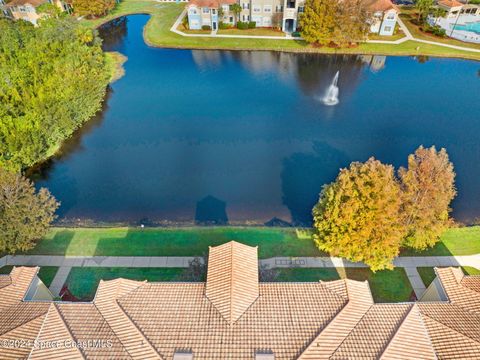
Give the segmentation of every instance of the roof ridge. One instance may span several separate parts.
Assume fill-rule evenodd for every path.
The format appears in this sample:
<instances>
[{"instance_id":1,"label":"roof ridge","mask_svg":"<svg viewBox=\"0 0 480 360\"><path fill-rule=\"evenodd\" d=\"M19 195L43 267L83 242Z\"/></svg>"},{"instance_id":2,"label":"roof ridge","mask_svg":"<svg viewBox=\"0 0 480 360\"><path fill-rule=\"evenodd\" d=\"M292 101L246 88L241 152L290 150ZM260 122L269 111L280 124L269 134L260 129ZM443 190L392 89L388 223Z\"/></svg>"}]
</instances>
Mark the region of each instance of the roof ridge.
<instances>
[{"instance_id":1,"label":"roof ridge","mask_svg":"<svg viewBox=\"0 0 480 360\"><path fill-rule=\"evenodd\" d=\"M123 307L118 301L116 298L113 302L119 309L122 313L135 328L138 332L145 340L150 346L153 350L162 360L166 358L165 357L161 355L152 343L151 341L138 326L135 322L128 314ZM134 291L138 289L138 288L134 290Z\"/></svg>"},{"instance_id":2,"label":"roof ridge","mask_svg":"<svg viewBox=\"0 0 480 360\"><path fill-rule=\"evenodd\" d=\"M55 309L64 325L71 338L76 342L74 343L78 343L78 340L74 335L67 323L67 322L60 309L56 303L53 303L53 308ZM82 348L83 347L77 347L84 359L87 359L87 357Z\"/></svg>"},{"instance_id":3,"label":"roof ridge","mask_svg":"<svg viewBox=\"0 0 480 360\"><path fill-rule=\"evenodd\" d=\"M372 308L374 305L375 304L371 304L368 308L359 319L356 323L338 345L334 351L332 352L332 356L335 354L344 343L347 339L359 325ZM348 304L347 302L347 304L346 307Z\"/></svg>"},{"instance_id":4,"label":"roof ridge","mask_svg":"<svg viewBox=\"0 0 480 360\"><path fill-rule=\"evenodd\" d=\"M100 315L104 321L110 329L116 338L122 346L125 351L129 354L132 359L133 359L133 355L130 352L124 345L123 343L118 336L100 310L95 303L92 302L93 305L96 310Z\"/></svg>"},{"instance_id":5,"label":"roof ridge","mask_svg":"<svg viewBox=\"0 0 480 360\"><path fill-rule=\"evenodd\" d=\"M34 345L38 340L39 338L44 326L47 321L48 317L48 315L52 306L54 306L54 303L52 302L49 307L45 315L45 318L42 323L39 330L37 335L34 341ZM35 347L36 346L32 346L32 349L31 349L27 358L27 360L31 358L32 352L34 351Z\"/></svg>"},{"instance_id":6,"label":"roof ridge","mask_svg":"<svg viewBox=\"0 0 480 360\"><path fill-rule=\"evenodd\" d=\"M414 308L415 304L411 302L409 310L404 314L402 319L401 320L393 333L388 341L385 345L381 354L380 358L384 355L387 350L396 336L400 330L400 329L404 324L407 318L412 312Z\"/></svg>"},{"instance_id":7,"label":"roof ridge","mask_svg":"<svg viewBox=\"0 0 480 360\"><path fill-rule=\"evenodd\" d=\"M344 283L347 295L347 297L345 297L332 289L328 286L326 284L330 282L321 280L319 281L320 285L324 287L329 292L335 296L343 300L347 300L347 304L349 300L348 297L348 291L345 279L339 279L337 280L332 280L335 281L340 281Z\"/></svg>"}]
</instances>

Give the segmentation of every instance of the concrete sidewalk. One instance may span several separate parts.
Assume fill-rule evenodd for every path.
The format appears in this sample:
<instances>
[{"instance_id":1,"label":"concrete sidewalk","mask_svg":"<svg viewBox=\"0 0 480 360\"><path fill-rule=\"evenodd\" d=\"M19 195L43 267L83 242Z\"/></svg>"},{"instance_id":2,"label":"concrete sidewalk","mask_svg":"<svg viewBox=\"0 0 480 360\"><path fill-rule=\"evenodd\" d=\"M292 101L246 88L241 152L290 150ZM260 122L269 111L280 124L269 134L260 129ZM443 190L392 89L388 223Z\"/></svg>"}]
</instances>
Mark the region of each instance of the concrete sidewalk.
<instances>
[{"instance_id":1,"label":"concrete sidewalk","mask_svg":"<svg viewBox=\"0 0 480 360\"><path fill-rule=\"evenodd\" d=\"M157 267L186 268L195 257L191 256L178 257L168 256L156 256L152 257L144 256L69 256L47 255L18 255L14 256L8 255L0 259L0 266L8 265L27 266L48 266L93 267ZM274 257L259 260L261 264L265 264L272 268L282 268L299 267L314 268L337 267L367 267L365 264L352 262L342 258L336 257ZM393 263L395 267L429 267L440 266L444 267L449 266L470 266L480 269L480 254L475 255L459 256L429 256L407 257L397 257Z\"/></svg>"},{"instance_id":2,"label":"concrete sidewalk","mask_svg":"<svg viewBox=\"0 0 480 360\"><path fill-rule=\"evenodd\" d=\"M186 268L195 257L182 257L114 256L66 256L44 255L8 255L0 259L0 267L5 265L26 266L55 266L59 269L50 286L51 293L58 297L60 291L64 284L72 267L130 267L153 268ZM416 267L426 267L469 266L480 269L480 254L475 255L457 256L397 257L393 262L395 267L403 267L418 298L424 293L425 287ZM260 265L266 265L270 268L339 268L343 267L350 268L367 268L365 264L351 262L342 258L334 257L275 257L259 260Z\"/></svg>"}]
</instances>

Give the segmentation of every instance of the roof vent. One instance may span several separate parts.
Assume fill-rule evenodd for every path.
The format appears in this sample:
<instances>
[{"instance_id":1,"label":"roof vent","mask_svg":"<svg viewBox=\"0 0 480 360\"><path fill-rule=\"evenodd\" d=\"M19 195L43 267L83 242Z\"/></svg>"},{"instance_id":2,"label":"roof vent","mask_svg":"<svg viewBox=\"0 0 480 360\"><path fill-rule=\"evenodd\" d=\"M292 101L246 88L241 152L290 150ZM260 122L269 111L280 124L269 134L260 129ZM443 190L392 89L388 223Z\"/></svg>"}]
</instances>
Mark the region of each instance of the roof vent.
<instances>
[{"instance_id":1,"label":"roof vent","mask_svg":"<svg viewBox=\"0 0 480 360\"><path fill-rule=\"evenodd\" d=\"M209 254L206 290L206 295L212 303L230 325L237 321L259 296L258 263L257 247L252 247L233 241L221 245L216 247L210 247Z\"/></svg>"},{"instance_id":2,"label":"roof vent","mask_svg":"<svg viewBox=\"0 0 480 360\"><path fill-rule=\"evenodd\" d=\"M255 353L255 360L273 360L276 358L271 350L257 350Z\"/></svg>"},{"instance_id":3,"label":"roof vent","mask_svg":"<svg viewBox=\"0 0 480 360\"><path fill-rule=\"evenodd\" d=\"M190 350L176 350L173 356L173 360L193 360L193 352Z\"/></svg>"}]
</instances>

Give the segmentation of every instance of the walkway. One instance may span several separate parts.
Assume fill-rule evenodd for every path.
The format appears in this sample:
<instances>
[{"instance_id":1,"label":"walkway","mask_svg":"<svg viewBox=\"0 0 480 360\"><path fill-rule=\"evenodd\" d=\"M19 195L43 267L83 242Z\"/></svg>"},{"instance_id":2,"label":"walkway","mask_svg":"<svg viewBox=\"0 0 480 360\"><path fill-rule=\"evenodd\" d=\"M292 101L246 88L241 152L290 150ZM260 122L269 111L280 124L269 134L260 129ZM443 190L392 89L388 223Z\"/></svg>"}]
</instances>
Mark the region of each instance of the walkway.
<instances>
[{"instance_id":1,"label":"walkway","mask_svg":"<svg viewBox=\"0 0 480 360\"><path fill-rule=\"evenodd\" d=\"M185 37L202 37L225 38L261 39L284 40L304 40L300 37L285 36L287 37L271 36L238 35L229 35L213 33L207 34L189 34L178 30L178 26L180 25L183 18L186 14L186 10L185 8L170 29L170 31ZM366 43L387 44L391 44L396 45L401 44L407 41L413 41L438 46L450 48L463 51L480 53L480 49L459 46L421 39L414 37L402 20L398 18L398 23L405 35L405 37L394 41L382 40L367 40Z\"/></svg>"},{"instance_id":2,"label":"walkway","mask_svg":"<svg viewBox=\"0 0 480 360\"><path fill-rule=\"evenodd\" d=\"M50 287L53 294L57 296L67 278L72 267L132 267L155 268L186 268L194 257L178 257L106 256L67 256L33 255L22 255L12 256L8 255L0 259L0 267L5 265L28 266L54 266L60 267ZM425 288L416 267L453 266L468 266L480 269L480 254L475 255L459 256L397 257L394 261L394 266L404 268L418 298L423 294ZM351 262L342 258L334 257L274 257L258 261L261 265L265 264L270 268L292 268L296 267L309 268L329 268L333 267L366 268L365 264Z\"/></svg>"}]
</instances>

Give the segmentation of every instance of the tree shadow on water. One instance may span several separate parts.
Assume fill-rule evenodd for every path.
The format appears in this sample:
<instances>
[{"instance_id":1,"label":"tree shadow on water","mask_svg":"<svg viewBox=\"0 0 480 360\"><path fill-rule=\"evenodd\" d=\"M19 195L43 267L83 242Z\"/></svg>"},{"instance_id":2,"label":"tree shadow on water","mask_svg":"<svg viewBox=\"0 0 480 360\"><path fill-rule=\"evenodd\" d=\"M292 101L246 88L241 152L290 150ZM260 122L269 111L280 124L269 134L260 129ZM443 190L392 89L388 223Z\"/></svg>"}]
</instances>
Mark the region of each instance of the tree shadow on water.
<instances>
[{"instance_id":1,"label":"tree shadow on water","mask_svg":"<svg viewBox=\"0 0 480 360\"><path fill-rule=\"evenodd\" d=\"M205 225L223 225L228 224L228 217L226 211L226 202L223 201L210 195L209 195L204 198L198 201L196 205L195 222L196 224Z\"/></svg>"},{"instance_id":2,"label":"tree shadow on water","mask_svg":"<svg viewBox=\"0 0 480 360\"><path fill-rule=\"evenodd\" d=\"M315 142L313 145L313 152L309 153L295 153L283 160L283 167L281 175L283 196L282 199L284 205L290 210L293 225L311 226L312 222L312 217L311 212L313 207L318 200L318 197L323 185L327 184L333 181L338 174L340 168L347 166L350 161L347 155L324 142Z\"/></svg>"}]
</instances>

